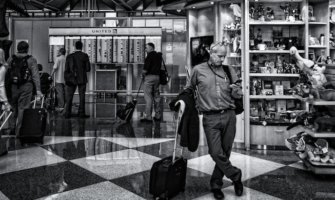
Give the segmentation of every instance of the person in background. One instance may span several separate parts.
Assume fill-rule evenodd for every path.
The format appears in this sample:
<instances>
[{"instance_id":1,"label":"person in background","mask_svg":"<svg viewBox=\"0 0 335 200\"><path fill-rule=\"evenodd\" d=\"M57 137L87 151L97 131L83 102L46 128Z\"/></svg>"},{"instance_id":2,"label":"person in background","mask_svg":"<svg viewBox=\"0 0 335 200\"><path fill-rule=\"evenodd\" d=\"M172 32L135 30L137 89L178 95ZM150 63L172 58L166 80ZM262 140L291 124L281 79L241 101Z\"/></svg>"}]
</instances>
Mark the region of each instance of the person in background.
<instances>
[{"instance_id":1,"label":"person in background","mask_svg":"<svg viewBox=\"0 0 335 200\"><path fill-rule=\"evenodd\" d=\"M5 54L4 50L0 48L0 102L2 105L3 110L10 111L11 107L8 101L7 94L6 96L5 83L5 77L8 65L5 59Z\"/></svg>"},{"instance_id":2,"label":"person in background","mask_svg":"<svg viewBox=\"0 0 335 200\"><path fill-rule=\"evenodd\" d=\"M66 52L65 48L60 48L54 65L53 68L52 74L54 74L55 86L56 90L57 102L58 104L56 110L62 111L64 109L65 103L65 86L64 75L66 59L65 56Z\"/></svg>"},{"instance_id":3,"label":"person in background","mask_svg":"<svg viewBox=\"0 0 335 200\"><path fill-rule=\"evenodd\" d=\"M43 66L40 64L38 64L38 68L40 77L41 91L43 95L47 95L48 91L49 92L52 82L52 78L49 73L45 72L43 72Z\"/></svg>"},{"instance_id":4,"label":"person in background","mask_svg":"<svg viewBox=\"0 0 335 200\"><path fill-rule=\"evenodd\" d=\"M72 102L74 94L78 86L78 88L80 101L78 113L78 117L83 118L88 118L89 116L85 114L85 99L86 85L88 81L87 76L87 72L90 72L90 68L91 69L88 55L82 51L83 44L81 41L77 41L75 44L76 51L74 53L70 54L66 57L64 76L66 87L66 98L65 111L65 118L70 118L71 116Z\"/></svg>"},{"instance_id":5,"label":"person in background","mask_svg":"<svg viewBox=\"0 0 335 200\"><path fill-rule=\"evenodd\" d=\"M5 81L6 91L12 107L14 111L14 117L10 121L11 133L15 132L16 136L19 136L20 129L22 124L23 112L30 107L34 86L35 86L37 95L35 100L40 101L43 96L40 85L40 78L36 59L32 56L28 54L29 49L29 45L26 41L22 41L18 43L17 48L18 54L14 55L8 59L9 67L7 72Z\"/></svg>"},{"instance_id":6,"label":"person in background","mask_svg":"<svg viewBox=\"0 0 335 200\"><path fill-rule=\"evenodd\" d=\"M159 121L161 120L160 97L159 84L160 86L160 72L162 64L162 55L156 52L155 49L155 45L152 43L148 43L146 46L147 57L145 58L145 62L142 74L142 78L144 82L144 97L146 104L145 109L144 118L139 121L144 122L152 122L152 109L154 103L154 105L155 114L154 119L155 121Z\"/></svg>"},{"instance_id":7,"label":"person in background","mask_svg":"<svg viewBox=\"0 0 335 200\"><path fill-rule=\"evenodd\" d=\"M238 99L242 98L242 89L237 85L238 79L237 75L232 67L222 64L227 52L227 47L219 43L211 45L209 61L198 65L193 68L190 84L191 88L197 90L198 94L197 101L199 112L203 114L203 125L207 140L208 143L209 153L215 163L214 170L210 182L211 190L215 199L223 199L225 194L221 191L223 184L223 179L224 175L228 178L232 180L236 195L241 196L243 192L243 185L241 181L242 174L241 170L231 164L230 160L229 160L236 131L236 123L235 104L234 99Z\"/></svg>"}]
</instances>

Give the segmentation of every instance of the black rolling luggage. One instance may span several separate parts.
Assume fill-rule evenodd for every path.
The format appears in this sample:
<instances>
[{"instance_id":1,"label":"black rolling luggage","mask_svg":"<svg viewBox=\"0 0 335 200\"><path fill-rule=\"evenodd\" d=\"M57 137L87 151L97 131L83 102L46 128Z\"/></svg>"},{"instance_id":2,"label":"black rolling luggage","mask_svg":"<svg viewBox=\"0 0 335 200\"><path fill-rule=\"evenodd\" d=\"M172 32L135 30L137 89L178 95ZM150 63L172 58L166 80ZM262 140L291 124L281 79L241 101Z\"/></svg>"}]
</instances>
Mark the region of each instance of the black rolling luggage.
<instances>
[{"instance_id":1,"label":"black rolling luggage","mask_svg":"<svg viewBox=\"0 0 335 200\"><path fill-rule=\"evenodd\" d=\"M8 153L8 139L6 138L2 138L0 133L0 156L4 155ZM13 112L10 112L2 123L0 127L0 132L5 124L6 124L12 113ZM3 112L0 117L0 120L4 118L6 112Z\"/></svg>"},{"instance_id":2,"label":"black rolling luggage","mask_svg":"<svg viewBox=\"0 0 335 200\"><path fill-rule=\"evenodd\" d=\"M132 100L133 101L127 103L125 107L120 108L117 112L117 117L118 117L122 120L124 120L128 122L132 119L133 113L137 104L137 100L143 81L143 79L140 84L139 88L137 92L136 98Z\"/></svg>"},{"instance_id":3,"label":"black rolling luggage","mask_svg":"<svg viewBox=\"0 0 335 200\"><path fill-rule=\"evenodd\" d=\"M45 134L46 128L46 126L47 112L45 108L43 108L44 100L44 96L42 99L41 108L36 108L36 99L35 99L33 108L25 109L24 111L21 128L19 134L19 138L22 145L28 143L38 143L43 144L43 139Z\"/></svg>"},{"instance_id":4,"label":"black rolling luggage","mask_svg":"<svg viewBox=\"0 0 335 200\"><path fill-rule=\"evenodd\" d=\"M150 176L149 192L152 194L155 199L158 197L161 199L168 199L176 196L179 192L183 192L185 189L186 180L187 164L187 160L182 157L176 157L176 151L178 132L178 128L179 122L183 113L179 111L178 118L176 121L176 128L175 132L176 132L173 155L165 158L161 160L154 163L151 169Z\"/></svg>"}]
</instances>

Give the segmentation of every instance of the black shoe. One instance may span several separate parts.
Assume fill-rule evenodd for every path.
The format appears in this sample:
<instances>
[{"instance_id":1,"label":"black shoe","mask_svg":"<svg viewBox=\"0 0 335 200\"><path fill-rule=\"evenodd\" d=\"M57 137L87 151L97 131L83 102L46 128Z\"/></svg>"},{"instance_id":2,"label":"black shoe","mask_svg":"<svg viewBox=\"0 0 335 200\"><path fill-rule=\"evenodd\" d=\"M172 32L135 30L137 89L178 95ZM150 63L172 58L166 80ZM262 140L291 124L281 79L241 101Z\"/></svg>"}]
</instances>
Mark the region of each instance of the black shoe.
<instances>
[{"instance_id":1,"label":"black shoe","mask_svg":"<svg viewBox=\"0 0 335 200\"><path fill-rule=\"evenodd\" d=\"M219 200L224 199L224 193L220 190L222 189L213 189L211 190L213 194L215 199L221 199Z\"/></svg>"},{"instance_id":2,"label":"black shoe","mask_svg":"<svg viewBox=\"0 0 335 200\"><path fill-rule=\"evenodd\" d=\"M142 119L139 121L142 122L151 123L153 121L145 118Z\"/></svg>"},{"instance_id":3,"label":"black shoe","mask_svg":"<svg viewBox=\"0 0 335 200\"><path fill-rule=\"evenodd\" d=\"M89 115L81 114L77 116L80 118L90 118L90 116Z\"/></svg>"},{"instance_id":4,"label":"black shoe","mask_svg":"<svg viewBox=\"0 0 335 200\"><path fill-rule=\"evenodd\" d=\"M243 192L243 184L241 180L242 174L241 170L239 176L239 177L237 181L233 181L233 182L235 193L237 196L242 196Z\"/></svg>"}]
</instances>

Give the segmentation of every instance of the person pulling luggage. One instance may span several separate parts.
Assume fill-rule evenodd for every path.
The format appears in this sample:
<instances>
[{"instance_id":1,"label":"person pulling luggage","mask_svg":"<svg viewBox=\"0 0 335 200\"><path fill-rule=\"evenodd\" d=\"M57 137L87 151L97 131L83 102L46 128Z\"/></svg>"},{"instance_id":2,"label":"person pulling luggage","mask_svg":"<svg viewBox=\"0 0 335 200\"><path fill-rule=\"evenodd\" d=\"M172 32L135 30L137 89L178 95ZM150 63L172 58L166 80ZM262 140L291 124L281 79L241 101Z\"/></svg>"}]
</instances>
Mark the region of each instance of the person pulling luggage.
<instances>
[{"instance_id":1,"label":"person pulling luggage","mask_svg":"<svg viewBox=\"0 0 335 200\"><path fill-rule=\"evenodd\" d=\"M20 130L22 123L23 114L24 110L30 108L32 98L33 94L33 89L35 85L36 91L36 97L39 102L43 96L40 85L40 78L36 60L32 55L28 55L29 45L26 41L20 41L17 46L17 54L10 57L8 61L9 67L6 73L5 82L6 91L8 96L9 100L14 112L14 116L10 121L9 125L11 130L11 134L19 135Z\"/></svg>"}]
</instances>

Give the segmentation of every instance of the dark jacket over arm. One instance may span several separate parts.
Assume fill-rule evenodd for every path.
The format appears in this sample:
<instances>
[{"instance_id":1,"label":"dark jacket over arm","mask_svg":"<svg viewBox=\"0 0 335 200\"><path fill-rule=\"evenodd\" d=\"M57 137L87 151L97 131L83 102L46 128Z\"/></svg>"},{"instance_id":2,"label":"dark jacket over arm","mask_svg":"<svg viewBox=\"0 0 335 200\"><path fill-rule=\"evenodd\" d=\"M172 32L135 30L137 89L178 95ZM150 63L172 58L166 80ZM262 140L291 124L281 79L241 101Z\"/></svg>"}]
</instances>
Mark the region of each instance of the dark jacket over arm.
<instances>
[{"instance_id":1,"label":"dark jacket over arm","mask_svg":"<svg viewBox=\"0 0 335 200\"><path fill-rule=\"evenodd\" d=\"M183 147L188 147L188 151L194 152L197 150L199 143L199 119L198 112L196 108L196 103L194 97L194 91L191 89L185 89L184 91L179 94L177 98L173 100L170 104L170 108L173 110L177 111L179 109L174 107L175 103L180 100L184 101L186 105L184 113L182 118L180 124L178 132L181 135L180 144Z\"/></svg>"}]
</instances>

